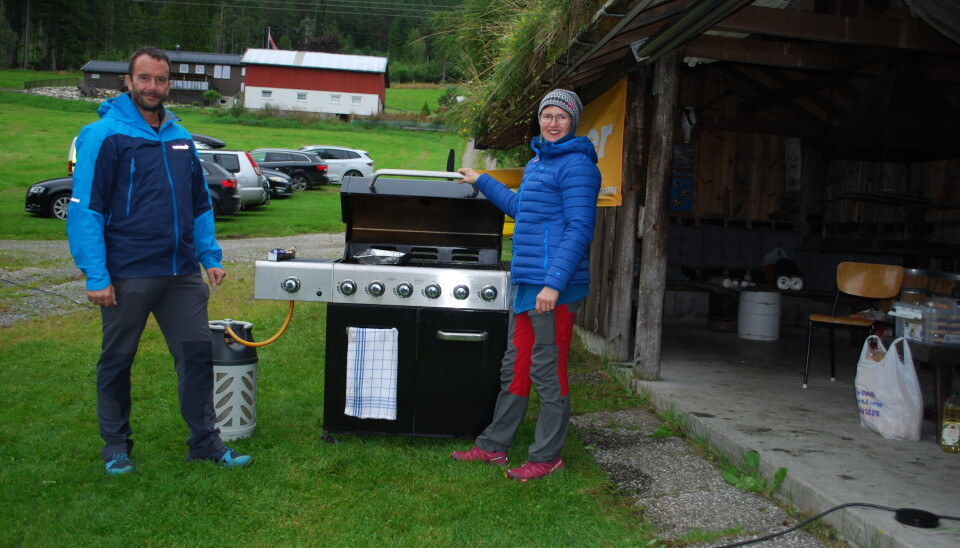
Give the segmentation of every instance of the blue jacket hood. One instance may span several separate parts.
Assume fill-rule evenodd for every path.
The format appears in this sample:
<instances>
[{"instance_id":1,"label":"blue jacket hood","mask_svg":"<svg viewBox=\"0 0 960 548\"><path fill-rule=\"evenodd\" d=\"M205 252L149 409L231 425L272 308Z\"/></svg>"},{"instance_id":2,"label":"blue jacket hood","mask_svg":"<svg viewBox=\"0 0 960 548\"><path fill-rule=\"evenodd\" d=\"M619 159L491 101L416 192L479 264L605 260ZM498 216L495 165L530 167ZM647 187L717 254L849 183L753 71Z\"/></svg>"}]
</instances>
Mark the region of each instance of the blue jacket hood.
<instances>
[{"instance_id":1,"label":"blue jacket hood","mask_svg":"<svg viewBox=\"0 0 960 548\"><path fill-rule=\"evenodd\" d=\"M129 92L117 97L110 98L105 101L98 107L97 112L101 119L111 119L135 126L149 127L146 123L132 99ZM161 106L162 112L161 116L162 124L182 121L174 113Z\"/></svg>"},{"instance_id":2,"label":"blue jacket hood","mask_svg":"<svg viewBox=\"0 0 960 548\"><path fill-rule=\"evenodd\" d=\"M581 136L575 137L569 139L565 138L556 142L549 142L539 136L531 141L531 149L538 155L545 159L557 157L574 152L578 152L585 155L595 164L599 161L593 143L586 137Z\"/></svg>"}]
</instances>

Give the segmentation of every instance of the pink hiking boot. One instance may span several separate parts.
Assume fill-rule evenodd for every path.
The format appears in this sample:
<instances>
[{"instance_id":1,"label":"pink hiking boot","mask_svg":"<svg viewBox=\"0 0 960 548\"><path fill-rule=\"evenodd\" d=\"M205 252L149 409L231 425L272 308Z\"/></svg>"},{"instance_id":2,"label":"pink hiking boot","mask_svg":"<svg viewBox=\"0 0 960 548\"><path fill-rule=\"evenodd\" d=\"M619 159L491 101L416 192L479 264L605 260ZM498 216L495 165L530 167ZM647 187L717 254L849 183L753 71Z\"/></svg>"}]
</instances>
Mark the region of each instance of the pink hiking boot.
<instances>
[{"instance_id":1,"label":"pink hiking boot","mask_svg":"<svg viewBox=\"0 0 960 548\"><path fill-rule=\"evenodd\" d=\"M502 465L507 465L507 452L493 452L485 451L475 446L467 451L454 451L451 456L454 460L467 462L476 461L480 461L487 464Z\"/></svg>"},{"instance_id":2,"label":"pink hiking boot","mask_svg":"<svg viewBox=\"0 0 960 548\"><path fill-rule=\"evenodd\" d=\"M545 477L556 471L563 469L565 465L561 457L549 462L528 462L518 468L511 469L506 472L506 476L510 479L516 480L520 482L524 482L535 479L540 479Z\"/></svg>"}]
</instances>

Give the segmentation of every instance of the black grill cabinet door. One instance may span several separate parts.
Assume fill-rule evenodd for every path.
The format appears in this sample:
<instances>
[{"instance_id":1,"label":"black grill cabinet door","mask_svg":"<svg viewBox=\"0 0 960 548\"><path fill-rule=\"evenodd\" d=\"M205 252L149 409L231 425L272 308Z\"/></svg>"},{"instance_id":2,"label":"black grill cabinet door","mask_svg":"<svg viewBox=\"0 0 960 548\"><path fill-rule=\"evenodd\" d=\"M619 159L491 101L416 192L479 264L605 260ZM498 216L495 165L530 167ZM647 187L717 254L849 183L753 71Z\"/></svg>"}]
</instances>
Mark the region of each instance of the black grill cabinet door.
<instances>
[{"instance_id":1,"label":"black grill cabinet door","mask_svg":"<svg viewBox=\"0 0 960 548\"><path fill-rule=\"evenodd\" d=\"M416 396L414 430L417 435L467 437L478 435L490 422L499 388L499 368L506 346L508 312L474 311L423 308L419 313L420 338L416 379Z\"/></svg>"}]
</instances>

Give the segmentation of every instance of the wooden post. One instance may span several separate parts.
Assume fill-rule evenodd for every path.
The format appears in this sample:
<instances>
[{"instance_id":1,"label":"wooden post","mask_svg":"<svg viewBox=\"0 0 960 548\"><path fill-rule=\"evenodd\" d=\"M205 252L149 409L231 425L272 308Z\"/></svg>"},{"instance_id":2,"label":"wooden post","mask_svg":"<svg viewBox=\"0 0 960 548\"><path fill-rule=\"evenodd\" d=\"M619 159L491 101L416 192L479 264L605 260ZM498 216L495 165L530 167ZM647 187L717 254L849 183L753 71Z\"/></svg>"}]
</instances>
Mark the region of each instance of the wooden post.
<instances>
[{"instance_id":1,"label":"wooden post","mask_svg":"<svg viewBox=\"0 0 960 548\"><path fill-rule=\"evenodd\" d=\"M614 236L614 256L612 264L612 287L609 295L610 305L609 312L608 351L615 360L625 361L631 359L631 325L633 282L637 235L635 229L638 215L643 158L643 134L646 99L647 70L639 69L630 72L627 77L627 103L624 132L622 184L622 204L617 220L617 229Z\"/></svg>"},{"instance_id":2,"label":"wooden post","mask_svg":"<svg viewBox=\"0 0 960 548\"><path fill-rule=\"evenodd\" d=\"M641 230L642 244L636 328L635 337L634 372L639 378L658 381L660 369L663 306L666 265L666 244L668 229L668 218L667 211L675 121L677 113L679 69L682 52L678 49L663 56L656 63L656 79L659 83L659 90L656 95L646 175L645 206Z\"/></svg>"}]
</instances>

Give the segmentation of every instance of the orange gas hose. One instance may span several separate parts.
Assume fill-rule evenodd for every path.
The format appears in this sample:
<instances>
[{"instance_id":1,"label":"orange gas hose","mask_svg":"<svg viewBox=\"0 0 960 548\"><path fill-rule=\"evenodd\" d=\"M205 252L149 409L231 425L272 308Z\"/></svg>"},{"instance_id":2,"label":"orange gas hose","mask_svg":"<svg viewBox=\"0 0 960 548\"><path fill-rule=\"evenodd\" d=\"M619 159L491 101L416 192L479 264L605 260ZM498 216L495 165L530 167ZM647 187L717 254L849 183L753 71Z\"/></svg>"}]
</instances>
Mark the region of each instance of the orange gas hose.
<instances>
[{"instance_id":1,"label":"orange gas hose","mask_svg":"<svg viewBox=\"0 0 960 548\"><path fill-rule=\"evenodd\" d=\"M230 335L232 339L238 343L248 347L260 347L265 346L274 342L285 332L292 318L295 303L292 299L289 304L289 309L285 320L279 331L274 335L268 339L260 342L251 342L240 338L234 333L229 325L226 326L225 332Z\"/></svg>"}]
</instances>

